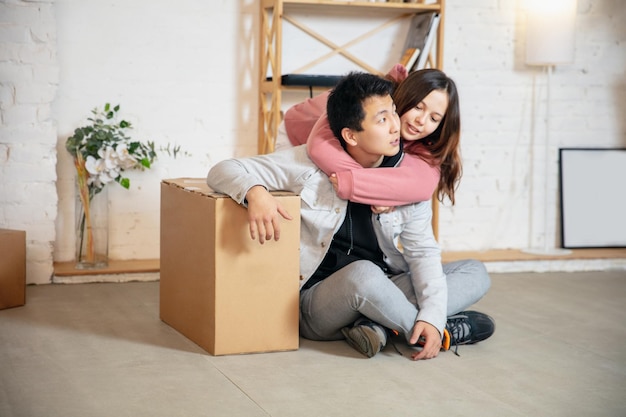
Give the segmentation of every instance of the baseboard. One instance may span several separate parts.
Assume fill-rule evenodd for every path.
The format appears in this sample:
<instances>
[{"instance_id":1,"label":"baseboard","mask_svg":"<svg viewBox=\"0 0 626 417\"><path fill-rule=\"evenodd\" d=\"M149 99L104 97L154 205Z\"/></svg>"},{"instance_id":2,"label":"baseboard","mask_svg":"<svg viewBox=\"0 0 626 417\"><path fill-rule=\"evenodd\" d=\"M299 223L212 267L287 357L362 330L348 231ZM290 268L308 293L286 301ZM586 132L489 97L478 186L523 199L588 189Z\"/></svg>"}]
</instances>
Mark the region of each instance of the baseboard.
<instances>
[{"instance_id":1,"label":"baseboard","mask_svg":"<svg viewBox=\"0 0 626 417\"><path fill-rule=\"evenodd\" d=\"M541 255L528 253L518 249L491 250L481 251L457 251L443 252L442 259L444 263L465 259L476 259L482 261L490 273L525 272L566 272L581 271L626 270L626 248L602 248L600 249L576 249L565 255ZM111 260L107 268L87 270L76 269L73 262L60 262L54 263L54 273L52 282L61 284L74 283L107 282L152 281L159 280L160 259L146 259L144 260Z\"/></svg>"}]
</instances>

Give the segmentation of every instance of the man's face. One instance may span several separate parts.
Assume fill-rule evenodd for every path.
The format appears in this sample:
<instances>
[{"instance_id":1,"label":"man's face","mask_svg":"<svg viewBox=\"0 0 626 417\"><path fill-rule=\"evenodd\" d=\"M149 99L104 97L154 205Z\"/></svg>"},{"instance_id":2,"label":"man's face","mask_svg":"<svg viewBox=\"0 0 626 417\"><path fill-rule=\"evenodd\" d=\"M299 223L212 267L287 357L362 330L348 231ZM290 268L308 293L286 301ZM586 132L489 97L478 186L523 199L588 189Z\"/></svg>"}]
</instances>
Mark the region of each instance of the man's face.
<instances>
[{"instance_id":1,"label":"man's face","mask_svg":"<svg viewBox=\"0 0 626 417\"><path fill-rule=\"evenodd\" d=\"M350 130L351 141L345 140L348 144L348 151L353 157L358 162L365 167L370 167L377 166L381 162L383 157L396 155L399 151L400 141L400 120L398 116L391 96L374 96L365 100L363 104L363 108L365 115L361 125L363 131L356 131Z\"/></svg>"}]
</instances>

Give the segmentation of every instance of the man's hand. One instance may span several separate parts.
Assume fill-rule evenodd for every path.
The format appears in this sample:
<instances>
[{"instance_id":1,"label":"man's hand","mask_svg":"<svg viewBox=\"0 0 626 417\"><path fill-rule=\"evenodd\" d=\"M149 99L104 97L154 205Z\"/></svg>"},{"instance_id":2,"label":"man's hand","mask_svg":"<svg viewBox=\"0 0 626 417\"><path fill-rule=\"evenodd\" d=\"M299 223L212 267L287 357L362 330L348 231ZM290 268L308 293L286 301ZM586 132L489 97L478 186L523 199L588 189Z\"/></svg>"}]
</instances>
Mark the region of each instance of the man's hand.
<instances>
[{"instance_id":1,"label":"man's hand","mask_svg":"<svg viewBox=\"0 0 626 417\"><path fill-rule=\"evenodd\" d=\"M280 204L263 186L254 186L247 193L246 198L248 205L248 220L251 239L255 240L258 233L258 241L262 244L267 240L273 239L278 242L280 236L280 225L281 217L288 220L292 220L292 216Z\"/></svg>"},{"instance_id":2,"label":"man's hand","mask_svg":"<svg viewBox=\"0 0 626 417\"><path fill-rule=\"evenodd\" d=\"M410 357L414 360L429 359L434 358L438 355L442 345L440 332L435 327L428 323L423 321L416 321L409 343L415 345L422 336L424 344L421 351L413 353Z\"/></svg>"}]
</instances>

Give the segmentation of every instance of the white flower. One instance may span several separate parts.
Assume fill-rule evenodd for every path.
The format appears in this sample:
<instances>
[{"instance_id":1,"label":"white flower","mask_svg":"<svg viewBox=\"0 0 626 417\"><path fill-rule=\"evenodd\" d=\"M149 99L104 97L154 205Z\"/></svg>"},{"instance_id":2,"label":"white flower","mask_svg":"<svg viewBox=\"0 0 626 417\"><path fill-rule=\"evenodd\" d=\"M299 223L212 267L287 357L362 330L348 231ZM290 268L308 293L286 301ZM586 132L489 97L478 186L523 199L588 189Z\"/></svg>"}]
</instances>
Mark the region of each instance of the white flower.
<instances>
[{"instance_id":1,"label":"white flower","mask_svg":"<svg viewBox=\"0 0 626 417\"><path fill-rule=\"evenodd\" d=\"M105 168L107 171L112 170L119 166L119 163L117 155L114 149L110 145L105 147L98 150L98 154L104 162Z\"/></svg>"},{"instance_id":2,"label":"white flower","mask_svg":"<svg viewBox=\"0 0 626 417\"><path fill-rule=\"evenodd\" d=\"M90 155L86 157L85 163L85 167L90 174L96 176L103 172L105 168L104 165L104 160L100 159L97 159Z\"/></svg>"},{"instance_id":3,"label":"white flower","mask_svg":"<svg viewBox=\"0 0 626 417\"><path fill-rule=\"evenodd\" d=\"M102 149L98 151L99 156L104 157L96 159L92 155L88 156L85 162L85 167L90 175L88 182L101 189L105 185L115 180L120 174L120 169L115 159L110 157L111 155L115 155L115 152L108 152Z\"/></svg>"},{"instance_id":4,"label":"white flower","mask_svg":"<svg viewBox=\"0 0 626 417\"><path fill-rule=\"evenodd\" d=\"M137 166L138 164L137 160L129 152L126 144L122 143L117 145L116 152L117 156L119 159L119 164L122 168L122 170L131 169Z\"/></svg>"}]
</instances>

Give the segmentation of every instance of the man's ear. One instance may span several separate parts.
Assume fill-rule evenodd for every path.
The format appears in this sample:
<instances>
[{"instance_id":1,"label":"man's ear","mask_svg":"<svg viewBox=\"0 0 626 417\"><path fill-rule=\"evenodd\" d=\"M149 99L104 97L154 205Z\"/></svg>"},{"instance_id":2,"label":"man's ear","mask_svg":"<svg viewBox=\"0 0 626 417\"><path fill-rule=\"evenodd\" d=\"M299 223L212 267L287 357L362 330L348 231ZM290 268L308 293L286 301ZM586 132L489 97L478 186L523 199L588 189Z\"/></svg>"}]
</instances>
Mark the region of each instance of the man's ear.
<instances>
[{"instance_id":1,"label":"man's ear","mask_svg":"<svg viewBox=\"0 0 626 417\"><path fill-rule=\"evenodd\" d=\"M353 131L353 130L347 127L344 127L341 132L342 136L344 140L348 146L355 146L357 145L357 141L356 136Z\"/></svg>"}]
</instances>

